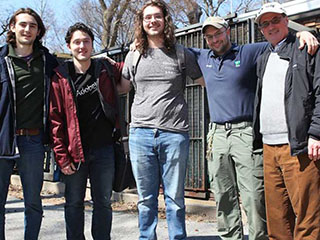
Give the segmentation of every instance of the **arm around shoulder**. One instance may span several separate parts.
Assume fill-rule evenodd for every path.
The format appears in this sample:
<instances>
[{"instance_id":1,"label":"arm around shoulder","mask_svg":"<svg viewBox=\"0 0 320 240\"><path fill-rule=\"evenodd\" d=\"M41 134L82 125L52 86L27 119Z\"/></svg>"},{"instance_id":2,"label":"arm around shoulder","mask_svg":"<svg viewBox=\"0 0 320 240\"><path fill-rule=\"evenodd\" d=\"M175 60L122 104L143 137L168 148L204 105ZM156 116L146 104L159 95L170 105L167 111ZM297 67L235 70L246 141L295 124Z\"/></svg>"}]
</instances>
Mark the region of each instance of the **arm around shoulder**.
<instances>
[{"instance_id":1,"label":"arm around shoulder","mask_svg":"<svg viewBox=\"0 0 320 240\"><path fill-rule=\"evenodd\" d=\"M124 62L117 62L113 65L117 73L116 76L116 84L117 90L119 94L123 94L128 93L131 89L130 81L125 78L122 76L122 72L124 67Z\"/></svg>"},{"instance_id":2,"label":"arm around shoulder","mask_svg":"<svg viewBox=\"0 0 320 240\"><path fill-rule=\"evenodd\" d=\"M123 77L121 77L121 79L119 83L117 85L117 90L119 94L123 94L128 93L131 89L131 87L130 80L128 80Z\"/></svg>"},{"instance_id":3,"label":"arm around shoulder","mask_svg":"<svg viewBox=\"0 0 320 240\"><path fill-rule=\"evenodd\" d=\"M311 33L307 31L300 31L302 32L298 32L296 35L299 39L300 44L299 49L303 49L306 44L308 48L308 52L310 55L314 55L317 51L319 47L319 43L316 37Z\"/></svg>"},{"instance_id":4,"label":"arm around shoulder","mask_svg":"<svg viewBox=\"0 0 320 240\"><path fill-rule=\"evenodd\" d=\"M203 76L199 78L194 80L195 82L203 87L207 86L205 85L205 81L203 77Z\"/></svg>"}]
</instances>

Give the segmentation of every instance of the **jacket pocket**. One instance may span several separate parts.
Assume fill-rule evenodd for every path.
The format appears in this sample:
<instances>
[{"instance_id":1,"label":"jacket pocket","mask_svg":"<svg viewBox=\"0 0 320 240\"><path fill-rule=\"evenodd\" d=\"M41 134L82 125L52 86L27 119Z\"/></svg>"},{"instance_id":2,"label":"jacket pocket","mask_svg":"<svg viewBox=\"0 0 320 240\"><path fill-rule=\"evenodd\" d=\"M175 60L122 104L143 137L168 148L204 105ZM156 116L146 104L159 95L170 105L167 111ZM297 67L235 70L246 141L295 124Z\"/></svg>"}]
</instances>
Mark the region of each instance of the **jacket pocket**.
<instances>
[{"instance_id":1,"label":"jacket pocket","mask_svg":"<svg viewBox=\"0 0 320 240\"><path fill-rule=\"evenodd\" d=\"M303 105L305 110L305 118L311 118L313 114L313 110L315 106L315 99L314 94L309 92L307 96L303 101Z\"/></svg>"}]
</instances>

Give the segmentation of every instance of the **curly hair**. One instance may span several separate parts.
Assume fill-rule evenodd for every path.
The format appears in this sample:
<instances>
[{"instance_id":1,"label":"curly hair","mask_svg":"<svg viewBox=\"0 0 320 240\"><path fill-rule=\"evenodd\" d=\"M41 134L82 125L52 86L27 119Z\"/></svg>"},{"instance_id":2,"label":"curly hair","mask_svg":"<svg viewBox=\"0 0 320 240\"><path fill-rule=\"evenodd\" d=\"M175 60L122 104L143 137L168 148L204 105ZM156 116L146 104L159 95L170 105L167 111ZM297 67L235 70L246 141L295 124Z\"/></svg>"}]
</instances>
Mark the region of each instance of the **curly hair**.
<instances>
[{"instance_id":1,"label":"curly hair","mask_svg":"<svg viewBox=\"0 0 320 240\"><path fill-rule=\"evenodd\" d=\"M16 16L18 16L20 14L27 14L33 17L36 21L38 25L39 34L38 35L35 40L35 44L41 44L41 40L44 35L45 35L46 29L43 22L41 18L33 9L29 8L20 8L14 13L10 19L9 23L9 27L14 26L16 23ZM9 29L9 32L8 30L7 35L6 42L14 47L16 47L16 36L14 32Z\"/></svg>"},{"instance_id":2,"label":"curly hair","mask_svg":"<svg viewBox=\"0 0 320 240\"><path fill-rule=\"evenodd\" d=\"M147 34L144 29L143 26L143 17L144 11L147 7L152 6L158 7L162 10L164 18L164 46L169 50L171 50L175 48L176 39L174 33L175 27L171 16L169 7L167 5L164 1L160 0L151 0L147 2L137 14L135 20L135 35L136 47L138 51L142 54L146 54L148 47L148 43Z\"/></svg>"},{"instance_id":3,"label":"curly hair","mask_svg":"<svg viewBox=\"0 0 320 240\"><path fill-rule=\"evenodd\" d=\"M85 25L84 23L78 22L71 26L70 26L66 34L65 39L66 43L69 45L74 32L79 30L80 31L88 34L90 37L92 41L92 45L94 41L94 35L90 28Z\"/></svg>"}]
</instances>

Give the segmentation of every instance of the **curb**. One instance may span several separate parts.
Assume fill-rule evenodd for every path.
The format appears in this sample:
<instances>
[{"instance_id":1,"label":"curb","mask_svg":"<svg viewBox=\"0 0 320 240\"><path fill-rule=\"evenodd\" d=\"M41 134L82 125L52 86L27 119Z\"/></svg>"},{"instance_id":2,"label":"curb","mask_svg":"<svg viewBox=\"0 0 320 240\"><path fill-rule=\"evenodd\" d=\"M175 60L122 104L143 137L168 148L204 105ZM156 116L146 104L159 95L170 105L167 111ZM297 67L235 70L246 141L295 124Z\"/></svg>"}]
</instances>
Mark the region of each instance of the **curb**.
<instances>
[{"instance_id":1,"label":"curb","mask_svg":"<svg viewBox=\"0 0 320 240\"><path fill-rule=\"evenodd\" d=\"M196 215L206 216L211 218L214 222L216 219L216 203L211 200L201 200L197 199L185 198L186 213ZM119 193L113 191L112 198L113 201L129 203L138 203L138 196L135 189L133 190L129 189ZM65 185L61 182L56 182L44 181L43 184L42 190L58 195L63 195L65 190ZM11 175L11 185L17 185L21 186L21 183L19 175ZM163 195L160 195L159 200L159 208L165 208L165 204L164 202ZM91 185L88 183L86 195L86 199L91 199L89 187Z\"/></svg>"}]
</instances>

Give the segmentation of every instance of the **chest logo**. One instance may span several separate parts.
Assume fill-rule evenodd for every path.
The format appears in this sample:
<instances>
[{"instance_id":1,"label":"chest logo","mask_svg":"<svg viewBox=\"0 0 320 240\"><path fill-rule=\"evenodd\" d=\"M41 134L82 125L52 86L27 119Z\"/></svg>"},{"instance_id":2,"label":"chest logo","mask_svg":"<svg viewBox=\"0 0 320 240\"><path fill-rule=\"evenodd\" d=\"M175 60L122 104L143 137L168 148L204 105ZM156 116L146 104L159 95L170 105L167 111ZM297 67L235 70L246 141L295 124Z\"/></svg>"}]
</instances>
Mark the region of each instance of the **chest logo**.
<instances>
[{"instance_id":1,"label":"chest logo","mask_svg":"<svg viewBox=\"0 0 320 240\"><path fill-rule=\"evenodd\" d=\"M240 67L240 60L238 60L234 62L235 66L236 67L238 67L236 68Z\"/></svg>"}]
</instances>

